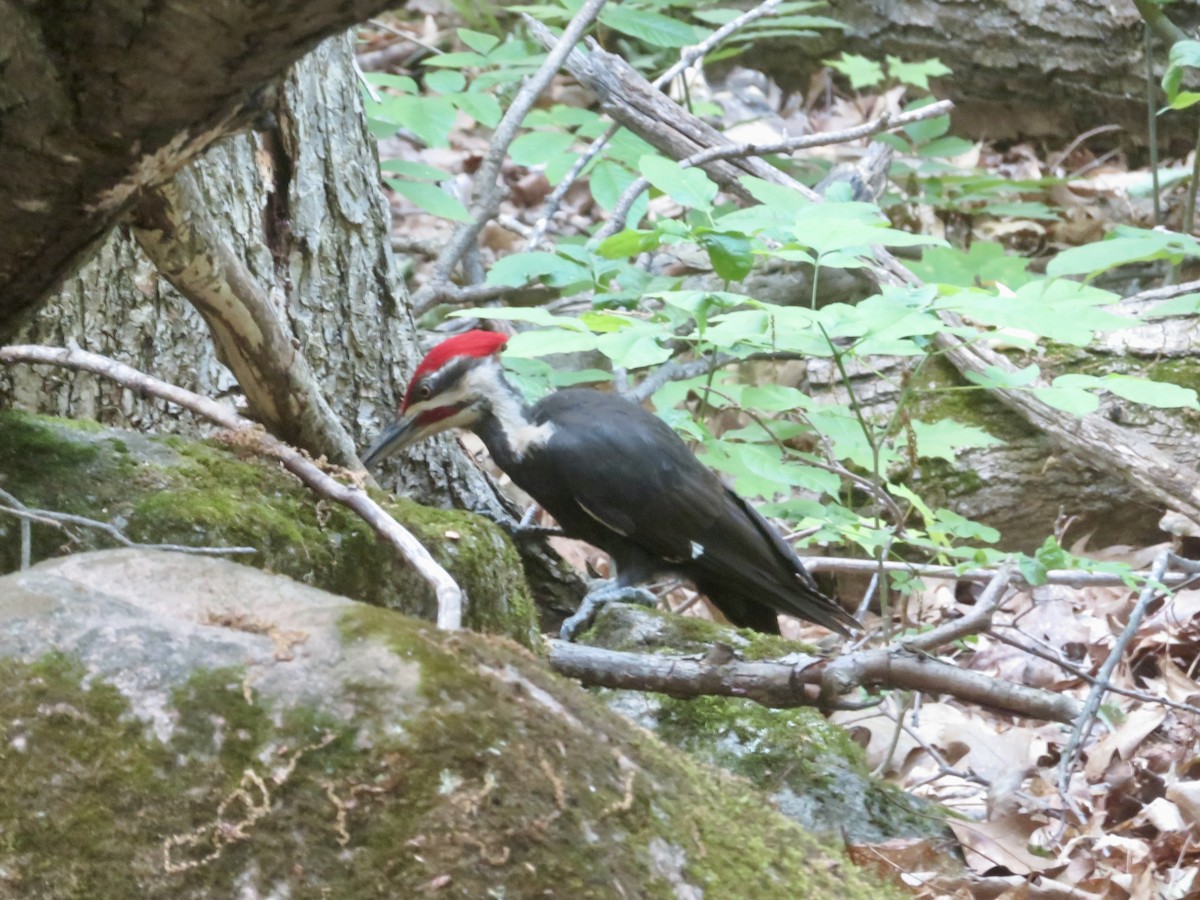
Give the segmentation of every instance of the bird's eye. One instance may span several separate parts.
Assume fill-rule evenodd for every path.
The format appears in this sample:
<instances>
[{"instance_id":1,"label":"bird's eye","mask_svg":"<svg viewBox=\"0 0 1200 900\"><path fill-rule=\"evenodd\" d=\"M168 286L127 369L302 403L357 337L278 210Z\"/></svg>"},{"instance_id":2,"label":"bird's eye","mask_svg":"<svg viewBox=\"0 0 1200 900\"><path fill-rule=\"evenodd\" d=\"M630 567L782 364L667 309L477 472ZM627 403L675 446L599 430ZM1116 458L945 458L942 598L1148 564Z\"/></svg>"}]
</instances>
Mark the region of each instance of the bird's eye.
<instances>
[{"instance_id":1,"label":"bird's eye","mask_svg":"<svg viewBox=\"0 0 1200 900\"><path fill-rule=\"evenodd\" d=\"M417 390L417 396L419 400L428 400L432 393L432 389L428 382L419 386Z\"/></svg>"}]
</instances>

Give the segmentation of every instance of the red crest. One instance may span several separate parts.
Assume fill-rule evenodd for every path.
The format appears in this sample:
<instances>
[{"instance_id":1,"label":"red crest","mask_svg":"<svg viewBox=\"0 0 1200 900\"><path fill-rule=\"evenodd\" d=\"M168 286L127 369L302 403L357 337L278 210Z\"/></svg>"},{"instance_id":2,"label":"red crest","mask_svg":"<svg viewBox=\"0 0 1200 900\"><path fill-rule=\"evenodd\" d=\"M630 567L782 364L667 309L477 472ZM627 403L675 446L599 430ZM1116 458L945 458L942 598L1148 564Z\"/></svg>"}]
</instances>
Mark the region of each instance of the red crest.
<instances>
[{"instance_id":1,"label":"red crest","mask_svg":"<svg viewBox=\"0 0 1200 900\"><path fill-rule=\"evenodd\" d=\"M421 376L439 369L455 357L466 356L482 358L498 352L508 340L507 335L479 330L472 330L450 338L438 344L430 350L415 370L403 403L402 410L408 406L412 389Z\"/></svg>"}]
</instances>

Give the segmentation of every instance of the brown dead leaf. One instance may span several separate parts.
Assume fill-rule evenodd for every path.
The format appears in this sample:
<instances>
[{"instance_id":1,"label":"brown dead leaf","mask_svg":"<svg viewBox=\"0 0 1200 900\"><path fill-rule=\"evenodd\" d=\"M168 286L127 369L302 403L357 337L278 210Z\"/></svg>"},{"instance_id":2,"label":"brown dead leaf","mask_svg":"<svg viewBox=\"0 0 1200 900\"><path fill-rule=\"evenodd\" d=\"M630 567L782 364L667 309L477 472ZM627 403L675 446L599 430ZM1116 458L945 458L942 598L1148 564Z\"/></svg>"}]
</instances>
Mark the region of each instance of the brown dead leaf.
<instances>
[{"instance_id":1,"label":"brown dead leaf","mask_svg":"<svg viewBox=\"0 0 1200 900\"><path fill-rule=\"evenodd\" d=\"M1061 868L1063 863L1055 857L1048 857L1030 850L1030 841L1034 833L1041 829L1044 823L1028 815L1018 814L987 822L972 822L950 818L947 823L963 847L968 867L981 875L997 868L1003 868L1014 874L1023 875Z\"/></svg>"},{"instance_id":2,"label":"brown dead leaf","mask_svg":"<svg viewBox=\"0 0 1200 900\"><path fill-rule=\"evenodd\" d=\"M1142 707L1129 714L1120 726L1089 749L1085 772L1089 781L1094 782L1100 781L1115 756L1123 760L1129 760L1138 746L1156 729L1163 723L1167 712L1160 707Z\"/></svg>"},{"instance_id":3,"label":"brown dead leaf","mask_svg":"<svg viewBox=\"0 0 1200 900\"><path fill-rule=\"evenodd\" d=\"M1166 798L1176 804L1181 815L1188 825L1195 826L1200 825L1200 781L1194 780L1178 782L1167 787L1165 794Z\"/></svg>"}]
</instances>

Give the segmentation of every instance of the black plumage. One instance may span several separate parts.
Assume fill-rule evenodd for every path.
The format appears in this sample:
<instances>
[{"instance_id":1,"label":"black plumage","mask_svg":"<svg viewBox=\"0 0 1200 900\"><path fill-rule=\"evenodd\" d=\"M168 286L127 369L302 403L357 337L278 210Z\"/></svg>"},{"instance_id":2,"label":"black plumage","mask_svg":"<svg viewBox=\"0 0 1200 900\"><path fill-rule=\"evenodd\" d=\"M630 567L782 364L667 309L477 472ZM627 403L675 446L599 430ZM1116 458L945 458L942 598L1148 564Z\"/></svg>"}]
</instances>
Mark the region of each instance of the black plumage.
<instances>
[{"instance_id":1,"label":"black plumage","mask_svg":"<svg viewBox=\"0 0 1200 900\"><path fill-rule=\"evenodd\" d=\"M566 535L584 540L610 554L616 563L618 587L632 587L658 575L675 574L690 579L733 624L778 634L777 613L793 615L846 635L858 625L836 602L822 594L793 551L755 509L721 483L665 423L641 407L619 396L586 389L561 389L529 407L505 378L496 356L507 338L490 332L472 331L450 338L433 348L416 368L397 419L362 458L367 466L403 447L450 428L467 428L480 435L499 468L555 518Z\"/></svg>"},{"instance_id":2,"label":"black plumage","mask_svg":"<svg viewBox=\"0 0 1200 900\"><path fill-rule=\"evenodd\" d=\"M778 634L777 612L796 616L844 634L857 624L839 605L821 593L793 551L753 507L727 487L699 461L670 427L640 406L618 396L585 389L567 389L551 394L528 409L530 423L554 426L547 442L532 446L520 457L515 455L497 418L485 412L472 429L481 437L498 466L555 519L566 534L594 545L614 557L620 586L633 586L663 574L678 574L692 581L733 624Z\"/></svg>"}]
</instances>

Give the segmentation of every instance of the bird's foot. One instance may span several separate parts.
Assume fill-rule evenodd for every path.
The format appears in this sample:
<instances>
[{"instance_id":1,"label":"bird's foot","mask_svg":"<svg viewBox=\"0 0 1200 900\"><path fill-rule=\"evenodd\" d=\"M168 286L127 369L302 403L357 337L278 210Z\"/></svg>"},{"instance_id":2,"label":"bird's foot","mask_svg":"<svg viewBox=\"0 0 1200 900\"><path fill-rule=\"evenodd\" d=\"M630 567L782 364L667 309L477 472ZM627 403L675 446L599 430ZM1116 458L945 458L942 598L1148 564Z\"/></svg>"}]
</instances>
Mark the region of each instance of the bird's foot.
<instances>
[{"instance_id":1,"label":"bird's foot","mask_svg":"<svg viewBox=\"0 0 1200 900\"><path fill-rule=\"evenodd\" d=\"M502 528L514 542L550 537L560 536L564 534L561 529L523 524L510 521L504 521L496 523Z\"/></svg>"},{"instance_id":2,"label":"bird's foot","mask_svg":"<svg viewBox=\"0 0 1200 900\"><path fill-rule=\"evenodd\" d=\"M643 588L619 586L607 581L602 587L591 590L584 598L576 612L564 621L560 630L560 636L563 640L572 641L592 624L601 608L607 604L614 602L634 603L653 607L658 603L657 598L649 591Z\"/></svg>"}]
</instances>

